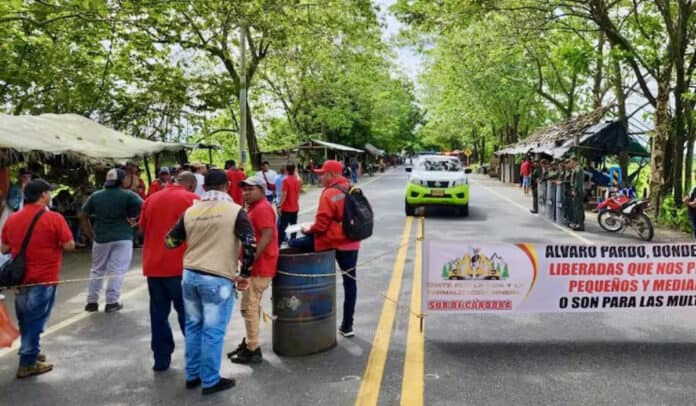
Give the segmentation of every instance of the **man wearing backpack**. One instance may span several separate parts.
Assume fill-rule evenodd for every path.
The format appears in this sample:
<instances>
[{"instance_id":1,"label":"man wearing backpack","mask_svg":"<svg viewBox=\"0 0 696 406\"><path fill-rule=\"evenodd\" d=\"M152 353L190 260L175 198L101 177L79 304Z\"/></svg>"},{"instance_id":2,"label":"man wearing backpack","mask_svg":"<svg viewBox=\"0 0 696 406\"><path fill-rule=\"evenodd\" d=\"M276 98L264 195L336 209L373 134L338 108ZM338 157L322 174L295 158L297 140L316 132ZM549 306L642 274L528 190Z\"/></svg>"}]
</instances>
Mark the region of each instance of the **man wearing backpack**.
<instances>
[{"instance_id":1,"label":"man wearing backpack","mask_svg":"<svg viewBox=\"0 0 696 406\"><path fill-rule=\"evenodd\" d=\"M343 171L343 163L333 160L327 160L320 169L314 170L319 176L320 185L324 186L313 225L302 229L302 232L307 236L289 241L290 247L307 251L318 251L335 250L336 260L342 272L344 291L343 319L338 332L345 337L353 337L353 318L357 296L356 267L360 245L360 240L352 240L347 237L342 226L347 193L350 189L350 181L341 175Z\"/></svg>"}]
</instances>

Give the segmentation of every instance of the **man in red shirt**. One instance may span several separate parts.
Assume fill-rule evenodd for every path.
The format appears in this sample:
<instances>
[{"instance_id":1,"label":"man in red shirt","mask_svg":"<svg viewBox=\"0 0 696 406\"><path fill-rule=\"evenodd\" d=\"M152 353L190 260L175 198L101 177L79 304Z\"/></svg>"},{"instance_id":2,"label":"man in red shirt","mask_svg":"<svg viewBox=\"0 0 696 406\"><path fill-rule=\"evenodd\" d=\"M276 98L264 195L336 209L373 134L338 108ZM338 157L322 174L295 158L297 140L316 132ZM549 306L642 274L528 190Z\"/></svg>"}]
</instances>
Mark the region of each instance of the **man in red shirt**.
<instances>
[{"instance_id":1,"label":"man in red shirt","mask_svg":"<svg viewBox=\"0 0 696 406\"><path fill-rule=\"evenodd\" d=\"M254 229L256 244L256 252L249 281L249 288L242 292L241 312L245 321L246 337L235 351L231 352L228 356L232 362L243 364L258 363L262 361L262 354L259 343L260 305L264 291L268 288L276 272L279 253L277 228L275 211L264 195L264 185L260 183L254 178L250 178L241 182L244 200L247 205L247 213Z\"/></svg>"},{"instance_id":2,"label":"man in red shirt","mask_svg":"<svg viewBox=\"0 0 696 406\"><path fill-rule=\"evenodd\" d=\"M155 193L165 188L171 184L171 174L169 168L165 167L161 167L158 172L158 179L157 179L151 183L148 189L147 196L150 197Z\"/></svg>"},{"instance_id":3,"label":"man in red shirt","mask_svg":"<svg viewBox=\"0 0 696 406\"><path fill-rule=\"evenodd\" d=\"M520 173L522 177L522 186L524 191L524 195L528 195L531 183L532 164L529 158L525 157L521 165L520 169Z\"/></svg>"},{"instance_id":4,"label":"man in red shirt","mask_svg":"<svg viewBox=\"0 0 696 406\"><path fill-rule=\"evenodd\" d=\"M360 241L349 240L343 231L342 222L344 214L345 200L344 192L350 189L350 181L341 175L343 171L343 163L333 160L327 160L320 169L314 171L320 175L320 184L324 186L313 225L302 230L306 236L289 241L289 247L307 251L318 251L335 250L336 260L342 272L344 291L344 304L343 319L339 333L345 337L354 337L353 326L353 318L357 296L356 270Z\"/></svg>"},{"instance_id":5,"label":"man in red shirt","mask_svg":"<svg viewBox=\"0 0 696 406\"><path fill-rule=\"evenodd\" d=\"M246 175L243 171L236 167L236 162L233 160L228 160L225 164L226 173L229 182L229 186L228 193L235 203L243 206L242 188L240 186L240 182L246 179Z\"/></svg>"},{"instance_id":6,"label":"man in red shirt","mask_svg":"<svg viewBox=\"0 0 696 406\"><path fill-rule=\"evenodd\" d=\"M52 186L40 178L28 182L24 189L24 207L9 217L2 231L0 251L4 254L10 253L17 256L32 223L36 221L25 254L25 274L21 284L43 284L36 286L20 288L15 297L15 308L21 336L20 357L17 378L24 378L52 371L53 365L45 362L45 357L40 355L39 340L50 314L55 299L56 287L52 282L57 282L61 268L63 250L73 250L75 245L71 231L62 215L46 210L51 198Z\"/></svg>"},{"instance_id":7,"label":"man in red shirt","mask_svg":"<svg viewBox=\"0 0 696 406\"><path fill-rule=\"evenodd\" d=\"M143 274L147 277L150 299L151 343L154 359L153 370L158 371L168 370L175 345L168 318L172 304L177 313L179 325L183 334L185 330L184 309L182 291L183 258L186 248L185 243L175 249L167 249L165 243L166 236L182 215L199 197L194 193L197 184L196 177L190 172L181 172L176 178L176 183L149 197L143 204L139 224L144 235L143 258Z\"/></svg>"},{"instance_id":8,"label":"man in red shirt","mask_svg":"<svg viewBox=\"0 0 696 406\"><path fill-rule=\"evenodd\" d=\"M286 239L286 230L289 225L297 224L299 208L299 199L302 185L300 180L296 173L296 168L294 164L290 164L286 166L287 171L287 175L282 183L282 192L280 202L278 207L279 213L279 223L278 225L279 237L278 241L279 245ZM291 238L295 238L297 233L292 233Z\"/></svg>"}]
</instances>

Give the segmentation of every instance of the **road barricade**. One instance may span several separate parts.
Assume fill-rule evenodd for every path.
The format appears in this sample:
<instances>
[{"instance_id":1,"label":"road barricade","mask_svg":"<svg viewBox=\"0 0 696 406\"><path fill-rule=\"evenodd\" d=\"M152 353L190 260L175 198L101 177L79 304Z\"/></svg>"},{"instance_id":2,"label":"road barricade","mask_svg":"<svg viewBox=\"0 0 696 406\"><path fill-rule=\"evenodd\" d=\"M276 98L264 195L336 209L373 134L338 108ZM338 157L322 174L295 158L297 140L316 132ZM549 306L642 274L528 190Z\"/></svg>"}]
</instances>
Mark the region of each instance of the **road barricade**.
<instances>
[{"instance_id":1,"label":"road barricade","mask_svg":"<svg viewBox=\"0 0 696 406\"><path fill-rule=\"evenodd\" d=\"M600 311L696 308L696 243L625 245L521 244L489 244L466 241L446 241L426 240L424 244L422 312L426 314L445 312L475 313L562 312L596 312Z\"/></svg>"},{"instance_id":2,"label":"road barricade","mask_svg":"<svg viewBox=\"0 0 696 406\"><path fill-rule=\"evenodd\" d=\"M291 356L307 355L328 350L336 346L336 287L335 254L334 250L308 253L294 251L290 249L282 249L279 256L278 272L273 281L272 294L274 320L272 338L274 352L280 355Z\"/></svg>"}]
</instances>

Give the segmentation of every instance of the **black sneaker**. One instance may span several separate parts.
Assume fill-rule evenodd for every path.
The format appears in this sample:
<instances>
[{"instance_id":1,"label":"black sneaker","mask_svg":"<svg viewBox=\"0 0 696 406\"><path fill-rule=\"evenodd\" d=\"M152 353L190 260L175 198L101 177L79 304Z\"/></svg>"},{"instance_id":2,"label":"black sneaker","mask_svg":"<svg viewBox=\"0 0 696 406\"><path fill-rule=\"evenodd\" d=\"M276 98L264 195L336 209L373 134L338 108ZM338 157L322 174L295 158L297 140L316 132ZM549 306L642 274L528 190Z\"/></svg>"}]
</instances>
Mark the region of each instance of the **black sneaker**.
<instances>
[{"instance_id":1,"label":"black sneaker","mask_svg":"<svg viewBox=\"0 0 696 406\"><path fill-rule=\"evenodd\" d=\"M186 381L186 388L189 389L194 389L201 385L201 381L200 377L189 381Z\"/></svg>"},{"instance_id":2,"label":"black sneaker","mask_svg":"<svg viewBox=\"0 0 696 406\"><path fill-rule=\"evenodd\" d=\"M123 307L124 306L120 303L114 303L110 304L106 304L105 309L105 313L109 313L118 311L122 309Z\"/></svg>"},{"instance_id":3,"label":"black sneaker","mask_svg":"<svg viewBox=\"0 0 696 406\"><path fill-rule=\"evenodd\" d=\"M246 349L246 342L244 337L241 342L237 348L233 351L228 353L227 356L230 360L236 355Z\"/></svg>"},{"instance_id":4,"label":"black sneaker","mask_svg":"<svg viewBox=\"0 0 696 406\"><path fill-rule=\"evenodd\" d=\"M339 329L339 334L343 336L343 337L347 337L349 338L354 336L354 332L352 328L346 328L342 327L340 328Z\"/></svg>"},{"instance_id":5,"label":"black sneaker","mask_svg":"<svg viewBox=\"0 0 696 406\"><path fill-rule=\"evenodd\" d=\"M98 303L87 303L85 307L85 311L90 312L94 312L98 311Z\"/></svg>"},{"instance_id":6,"label":"black sneaker","mask_svg":"<svg viewBox=\"0 0 696 406\"><path fill-rule=\"evenodd\" d=\"M242 350L237 353L236 352L236 356L230 357L230 361L234 363L241 364L257 364L262 362L262 353L260 347L253 351L250 350L245 346Z\"/></svg>"},{"instance_id":7,"label":"black sneaker","mask_svg":"<svg viewBox=\"0 0 696 406\"><path fill-rule=\"evenodd\" d=\"M207 388L202 388L202 395L208 395L212 394L229 389L233 388L236 383L234 379L221 378L214 386Z\"/></svg>"}]
</instances>

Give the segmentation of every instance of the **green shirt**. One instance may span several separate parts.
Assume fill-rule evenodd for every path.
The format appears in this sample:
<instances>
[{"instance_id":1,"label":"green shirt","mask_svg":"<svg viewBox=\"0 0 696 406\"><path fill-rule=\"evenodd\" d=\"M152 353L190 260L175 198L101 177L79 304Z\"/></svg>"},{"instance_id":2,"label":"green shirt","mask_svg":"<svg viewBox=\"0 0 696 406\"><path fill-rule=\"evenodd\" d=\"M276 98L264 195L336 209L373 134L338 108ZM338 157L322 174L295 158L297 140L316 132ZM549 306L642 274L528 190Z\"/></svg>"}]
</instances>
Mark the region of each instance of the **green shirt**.
<instances>
[{"instance_id":1,"label":"green shirt","mask_svg":"<svg viewBox=\"0 0 696 406\"><path fill-rule=\"evenodd\" d=\"M87 214L94 217L94 226L95 242L100 243L128 240L132 240L133 236L132 229L128 222L128 218L135 218L139 215L142 203L141 198L134 193L130 191L119 188L106 188L92 194L84 205L82 211Z\"/></svg>"}]
</instances>

